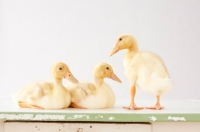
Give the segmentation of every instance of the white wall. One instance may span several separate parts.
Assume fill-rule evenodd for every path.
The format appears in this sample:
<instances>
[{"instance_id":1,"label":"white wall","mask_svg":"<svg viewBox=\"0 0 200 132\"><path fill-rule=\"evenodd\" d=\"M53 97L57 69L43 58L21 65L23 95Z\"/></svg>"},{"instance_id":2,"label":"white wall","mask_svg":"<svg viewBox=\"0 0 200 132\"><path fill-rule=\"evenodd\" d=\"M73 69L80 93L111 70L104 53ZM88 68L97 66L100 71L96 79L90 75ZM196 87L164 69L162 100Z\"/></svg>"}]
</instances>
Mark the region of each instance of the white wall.
<instances>
[{"instance_id":1,"label":"white wall","mask_svg":"<svg viewBox=\"0 0 200 132\"><path fill-rule=\"evenodd\" d=\"M80 80L85 80L92 81L92 68L99 62L106 62L112 65L116 73L124 83L120 84L108 79L104 80L111 85L118 99L129 99L129 84L124 74L123 59L125 51L122 51L112 57L108 57L113 47L118 36L124 33L128 33L134 35L137 39L141 50L147 50L152 51L160 55L163 59L174 82L174 89L164 96L165 99L184 99L189 98L200 99L200 58L200 42L200 0L120 0L116 1L102 0L95 1L89 0L85 1L61 0L0 0L0 65L0 97L9 97L18 90L27 84L34 81L41 80L51 80L50 69L55 62L60 61L67 63L75 77ZM151 95L147 94L138 90L136 99L156 99ZM65 85L68 82L64 80Z\"/></svg>"}]
</instances>

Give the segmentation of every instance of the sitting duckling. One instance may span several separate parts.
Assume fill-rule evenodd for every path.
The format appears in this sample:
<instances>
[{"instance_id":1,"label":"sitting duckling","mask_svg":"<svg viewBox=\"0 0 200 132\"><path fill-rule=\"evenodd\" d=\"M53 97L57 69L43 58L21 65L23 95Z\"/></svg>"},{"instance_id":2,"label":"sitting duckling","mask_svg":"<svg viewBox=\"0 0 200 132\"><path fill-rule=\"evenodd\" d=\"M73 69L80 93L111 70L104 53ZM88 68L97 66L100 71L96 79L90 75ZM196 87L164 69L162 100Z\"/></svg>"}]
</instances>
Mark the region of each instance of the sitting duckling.
<instances>
[{"instance_id":1,"label":"sitting duckling","mask_svg":"<svg viewBox=\"0 0 200 132\"><path fill-rule=\"evenodd\" d=\"M94 67L93 73L95 84L90 83L86 82L80 82L77 84L72 84L67 86L67 87L71 94L72 101L71 106L75 108L92 109L110 108L114 106L116 98L115 99L115 95L110 86L104 82L104 78L109 78L121 83L121 81L114 73L112 67L108 64L104 63L100 63Z\"/></svg>"},{"instance_id":2,"label":"sitting duckling","mask_svg":"<svg viewBox=\"0 0 200 132\"><path fill-rule=\"evenodd\" d=\"M51 71L53 78L53 83L47 82L38 82L32 83L28 85L22 89L16 94L15 99L15 100L21 108L26 108L45 109L61 109L66 108L70 105L71 101L71 97L69 91L63 86L62 81L63 78L67 79L73 83L78 83L78 80L73 76L68 67L66 64L60 62L58 63L57 63L53 66Z\"/></svg>"},{"instance_id":3,"label":"sitting duckling","mask_svg":"<svg viewBox=\"0 0 200 132\"><path fill-rule=\"evenodd\" d=\"M160 96L166 93L171 89L172 89L173 85L168 73L167 69L164 64L161 58L157 55L151 52L139 51L136 39L133 36L129 35L123 35L118 38L115 46L112 51L110 55L111 56L121 50L126 49L128 50L125 56L124 60L125 74L131 86L131 102L129 106L123 108L130 109L143 109L143 107L139 107L135 104L134 99L136 92L136 86L137 86L142 90L148 93L155 95L157 100L155 106L151 107L145 107L148 109L154 109L159 110L165 108L160 105Z\"/></svg>"}]
</instances>

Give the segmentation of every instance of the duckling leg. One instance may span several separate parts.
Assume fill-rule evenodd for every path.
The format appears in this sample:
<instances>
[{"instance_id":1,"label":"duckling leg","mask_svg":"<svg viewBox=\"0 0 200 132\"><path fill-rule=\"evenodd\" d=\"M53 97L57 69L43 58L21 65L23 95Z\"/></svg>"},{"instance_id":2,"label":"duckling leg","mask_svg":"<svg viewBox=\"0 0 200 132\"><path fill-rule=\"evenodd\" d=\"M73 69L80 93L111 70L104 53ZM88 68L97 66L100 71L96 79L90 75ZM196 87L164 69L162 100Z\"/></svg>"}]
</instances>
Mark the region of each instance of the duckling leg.
<instances>
[{"instance_id":1,"label":"duckling leg","mask_svg":"<svg viewBox=\"0 0 200 132\"><path fill-rule=\"evenodd\" d=\"M29 103L22 102L18 102L18 105L22 108L27 108L40 109L45 109L43 108L38 106L27 104Z\"/></svg>"},{"instance_id":2,"label":"duckling leg","mask_svg":"<svg viewBox=\"0 0 200 132\"><path fill-rule=\"evenodd\" d=\"M137 107L137 106L134 101L135 96L136 92L136 87L134 86L132 86L130 91L131 95L131 102L129 106L127 107L125 106L122 108L126 109L131 110L139 110L144 108L142 107Z\"/></svg>"},{"instance_id":3,"label":"duckling leg","mask_svg":"<svg viewBox=\"0 0 200 132\"><path fill-rule=\"evenodd\" d=\"M146 109L150 109L159 110L163 110L161 109L165 108L160 105L160 96L156 96L157 101L155 105L155 106L150 107L146 107Z\"/></svg>"},{"instance_id":4,"label":"duckling leg","mask_svg":"<svg viewBox=\"0 0 200 132\"><path fill-rule=\"evenodd\" d=\"M71 102L70 106L73 108L75 108L86 109L82 107L77 105L78 104L76 104L72 102Z\"/></svg>"}]
</instances>

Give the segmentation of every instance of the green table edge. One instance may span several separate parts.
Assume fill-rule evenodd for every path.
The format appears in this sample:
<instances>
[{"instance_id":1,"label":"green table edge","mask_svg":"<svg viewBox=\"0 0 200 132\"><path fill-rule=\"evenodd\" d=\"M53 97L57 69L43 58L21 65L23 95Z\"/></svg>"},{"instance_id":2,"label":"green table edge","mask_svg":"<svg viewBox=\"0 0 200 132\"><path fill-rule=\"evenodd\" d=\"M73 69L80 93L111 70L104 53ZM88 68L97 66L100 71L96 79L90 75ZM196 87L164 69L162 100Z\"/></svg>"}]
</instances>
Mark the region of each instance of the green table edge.
<instances>
[{"instance_id":1,"label":"green table edge","mask_svg":"<svg viewBox=\"0 0 200 132\"><path fill-rule=\"evenodd\" d=\"M52 113L47 113L24 112L0 112L0 120L7 121L68 121L87 122L200 122L200 113L194 113L190 114L186 113L161 113L163 114L155 113L138 113L140 114L134 113Z\"/></svg>"}]
</instances>

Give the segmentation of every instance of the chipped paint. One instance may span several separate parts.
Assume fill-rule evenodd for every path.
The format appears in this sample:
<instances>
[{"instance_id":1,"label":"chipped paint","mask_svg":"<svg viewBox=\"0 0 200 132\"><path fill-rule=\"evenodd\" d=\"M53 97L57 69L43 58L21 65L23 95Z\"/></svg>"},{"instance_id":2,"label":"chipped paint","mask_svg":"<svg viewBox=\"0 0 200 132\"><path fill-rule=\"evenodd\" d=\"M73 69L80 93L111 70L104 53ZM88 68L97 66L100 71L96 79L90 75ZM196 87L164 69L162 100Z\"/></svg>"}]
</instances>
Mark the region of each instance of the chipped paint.
<instances>
[{"instance_id":1,"label":"chipped paint","mask_svg":"<svg viewBox=\"0 0 200 132\"><path fill-rule=\"evenodd\" d=\"M77 119L87 117L85 118L89 119L89 115L73 115L72 117L68 117L68 119Z\"/></svg>"},{"instance_id":2,"label":"chipped paint","mask_svg":"<svg viewBox=\"0 0 200 132\"><path fill-rule=\"evenodd\" d=\"M0 114L0 119L14 120L21 120L21 119L25 120L29 120L33 119L33 114Z\"/></svg>"},{"instance_id":3,"label":"chipped paint","mask_svg":"<svg viewBox=\"0 0 200 132\"><path fill-rule=\"evenodd\" d=\"M200 114L191 114L189 117L189 114L175 114L177 115L168 114L164 115L160 114L147 114L149 115L139 114L113 114L107 113L109 114L99 113L94 113L96 114L90 113L58 113L60 114L54 113L0 113L0 120L10 120L33 121L71 121L69 120L78 121L101 121L114 122L112 121L121 122L148 122L150 121L155 122L153 121L159 122L163 122L163 121L167 122L171 122L178 121L176 122L188 121L192 121L196 122L197 120L199 123L200 119Z\"/></svg>"},{"instance_id":4,"label":"chipped paint","mask_svg":"<svg viewBox=\"0 0 200 132\"><path fill-rule=\"evenodd\" d=\"M186 121L185 117L174 117L168 116L168 120L172 120L176 121L180 120L181 121Z\"/></svg>"},{"instance_id":5,"label":"chipped paint","mask_svg":"<svg viewBox=\"0 0 200 132\"><path fill-rule=\"evenodd\" d=\"M65 115L50 115L44 114L46 115L40 115L40 114L35 116L35 118L33 114L0 114L0 119L15 120L63 120L65 119Z\"/></svg>"},{"instance_id":6,"label":"chipped paint","mask_svg":"<svg viewBox=\"0 0 200 132\"><path fill-rule=\"evenodd\" d=\"M39 114L37 115L32 119L35 120L50 120L48 119L55 120L64 120L65 119L65 115L45 115L47 114L43 115Z\"/></svg>"},{"instance_id":7,"label":"chipped paint","mask_svg":"<svg viewBox=\"0 0 200 132\"><path fill-rule=\"evenodd\" d=\"M114 120L116 118L112 117L109 117L109 120Z\"/></svg>"},{"instance_id":8,"label":"chipped paint","mask_svg":"<svg viewBox=\"0 0 200 132\"><path fill-rule=\"evenodd\" d=\"M157 119L157 118L153 116L149 117L151 119L149 120L156 121Z\"/></svg>"},{"instance_id":9,"label":"chipped paint","mask_svg":"<svg viewBox=\"0 0 200 132\"><path fill-rule=\"evenodd\" d=\"M103 118L103 116L99 115L94 118Z\"/></svg>"}]
</instances>

